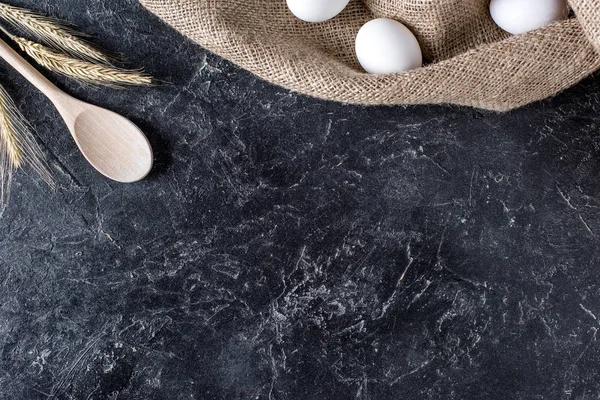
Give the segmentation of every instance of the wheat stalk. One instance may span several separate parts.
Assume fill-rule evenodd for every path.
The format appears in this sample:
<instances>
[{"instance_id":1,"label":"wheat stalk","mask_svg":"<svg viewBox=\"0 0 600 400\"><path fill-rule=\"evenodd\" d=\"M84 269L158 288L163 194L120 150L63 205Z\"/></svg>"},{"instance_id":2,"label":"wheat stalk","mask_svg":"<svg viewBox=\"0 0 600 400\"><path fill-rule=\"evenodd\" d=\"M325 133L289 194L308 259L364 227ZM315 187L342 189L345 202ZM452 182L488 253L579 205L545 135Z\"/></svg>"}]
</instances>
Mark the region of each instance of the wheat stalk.
<instances>
[{"instance_id":1,"label":"wheat stalk","mask_svg":"<svg viewBox=\"0 0 600 400\"><path fill-rule=\"evenodd\" d=\"M14 171L25 164L27 164L47 182L51 186L55 185L52 176L44 160L44 156L34 137L31 129L27 122L16 106L14 102L2 86L0 86L0 206L4 205L9 201L12 176Z\"/></svg>"},{"instance_id":2,"label":"wheat stalk","mask_svg":"<svg viewBox=\"0 0 600 400\"><path fill-rule=\"evenodd\" d=\"M46 45L32 41L28 39L14 35L0 24L0 30L16 42L21 49L42 66L52 71L85 83L98 84L116 87L128 85L152 85L153 79L139 70L129 70L117 67L111 64L111 57L81 38L82 35L55 19L47 17L29 10L0 3L0 18L40 38Z\"/></svg>"},{"instance_id":3,"label":"wheat stalk","mask_svg":"<svg viewBox=\"0 0 600 400\"><path fill-rule=\"evenodd\" d=\"M105 86L119 87L129 85L151 85L153 82L151 77L138 70L129 70L115 67L108 65L101 65L81 60L75 59L69 56L55 51L50 48L38 43L33 42L27 39L10 35L12 39L16 42L21 49L40 65L52 71L85 83L107 85Z\"/></svg>"},{"instance_id":4,"label":"wheat stalk","mask_svg":"<svg viewBox=\"0 0 600 400\"><path fill-rule=\"evenodd\" d=\"M49 46L83 60L90 61L94 61L107 64L114 58L96 46L83 39L84 35L75 31L60 21L29 10L0 3L0 18L11 24L36 37Z\"/></svg>"}]
</instances>

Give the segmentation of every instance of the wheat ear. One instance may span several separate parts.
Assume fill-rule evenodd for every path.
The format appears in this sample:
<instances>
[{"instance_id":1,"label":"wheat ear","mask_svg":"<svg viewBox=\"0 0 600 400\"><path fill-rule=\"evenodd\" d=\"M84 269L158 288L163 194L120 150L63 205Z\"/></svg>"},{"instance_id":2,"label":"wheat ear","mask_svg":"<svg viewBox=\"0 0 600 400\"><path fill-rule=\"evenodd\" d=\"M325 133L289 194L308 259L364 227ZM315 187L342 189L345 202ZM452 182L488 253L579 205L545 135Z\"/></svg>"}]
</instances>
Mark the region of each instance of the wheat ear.
<instances>
[{"instance_id":1,"label":"wheat ear","mask_svg":"<svg viewBox=\"0 0 600 400\"><path fill-rule=\"evenodd\" d=\"M59 20L45 16L29 10L0 3L0 18L11 24L36 37L44 43L51 47L83 60L92 61L108 64L112 61L113 57L109 55L103 50L83 39L84 35L75 31Z\"/></svg>"},{"instance_id":2,"label":"wheat ear","mask_svg":"<svg viewBox=\"0 0 600 400\"><path fill-rule=\"evenodd\" d=\"M11 37L25 53L43 67L60 74L85 83L98 84L115 87L120 87L130 85L152 85L153 82L151 77L138 70L129 70L106 65L101 65L81 60L75 59L69 56L55 51L43 45L31 41L27 39L11 35Z\"/></svg>"},{"instance_id":3,"label":"wheat ear","mask_svg":"<svg viewBox=\"0 0 600 400\"><path fill-rule=\"evenodd\" d=\"M28 165L46 181L50 186L54 186L54 181L46 163L44 156L34 137L31 129L24 117L18 110L14 102L2 86L0 86L0 206L5 204L9 201L12 175L16 169L26 164Z\"/></svg>"}]
</instances>

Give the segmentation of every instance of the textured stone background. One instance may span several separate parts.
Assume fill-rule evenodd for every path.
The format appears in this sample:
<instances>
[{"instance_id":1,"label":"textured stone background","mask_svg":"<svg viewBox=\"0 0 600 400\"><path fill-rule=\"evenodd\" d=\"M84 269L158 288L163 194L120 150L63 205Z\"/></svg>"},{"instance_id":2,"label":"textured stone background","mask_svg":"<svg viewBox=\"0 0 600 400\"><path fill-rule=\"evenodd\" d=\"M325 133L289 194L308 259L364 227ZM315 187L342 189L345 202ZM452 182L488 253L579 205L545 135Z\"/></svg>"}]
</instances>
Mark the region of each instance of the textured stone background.
<instances>
[{"instance_id":1,"label":"textured stone background","mask_svg":"<svg viewBox=\"0 0 600 400\"><path fill-rule=\"evenodd\" d=\"M600 81L598 75L554 98L504 115L451 106L367 108L317 101L265 83L187 41L130 0L14 0L11 4L27 6L68 20L170 85L147 89L119 90L85 87L51 75L69 93L126 115L146 131L156 151L156 166L149 179L135 185L122 185L106 180L85 163L51 104L2 62L0 78L45 143L59 186L55 193L24 171L16 176L12 201L0 219L0 399L587 399L600 397L600 347L597 340L600 312L599 240L600 236Z\"/></svg>"}]
</instances>

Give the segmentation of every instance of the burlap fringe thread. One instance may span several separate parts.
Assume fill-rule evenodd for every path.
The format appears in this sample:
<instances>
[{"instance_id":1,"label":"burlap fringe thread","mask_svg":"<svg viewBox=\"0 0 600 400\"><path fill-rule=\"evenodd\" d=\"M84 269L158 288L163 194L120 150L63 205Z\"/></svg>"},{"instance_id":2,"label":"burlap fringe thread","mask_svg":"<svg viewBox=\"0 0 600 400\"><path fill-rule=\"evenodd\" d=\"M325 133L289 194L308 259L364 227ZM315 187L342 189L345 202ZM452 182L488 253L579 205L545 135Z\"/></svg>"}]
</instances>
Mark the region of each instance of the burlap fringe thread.
<instances>
[{"instance_id":1,"label":"burlap fringe thread","mask_svg":"<svg viewBox=\"0 0 600 400\"><path fill-rule=\"evenodd\" d=\"M271 82L293 90L319 98L350 103L374 105L452 103L499 111L506 111L553 95L573 85L600 68L600 5L597 0L568 0L576 17L521 35L510 36L495 26L488 13L489 0L352 0L346 10L332 20L317 24L304 23L296 18L288 11L284 0L140 0L142 4L176 29L206 48ZM366 22L377 17L389 17L402 22L411 28L419 40L428 63L425 67L409 72L382 76L365 74L356 62L354 43L357 31Z\"/></svg>"}]
</instances>

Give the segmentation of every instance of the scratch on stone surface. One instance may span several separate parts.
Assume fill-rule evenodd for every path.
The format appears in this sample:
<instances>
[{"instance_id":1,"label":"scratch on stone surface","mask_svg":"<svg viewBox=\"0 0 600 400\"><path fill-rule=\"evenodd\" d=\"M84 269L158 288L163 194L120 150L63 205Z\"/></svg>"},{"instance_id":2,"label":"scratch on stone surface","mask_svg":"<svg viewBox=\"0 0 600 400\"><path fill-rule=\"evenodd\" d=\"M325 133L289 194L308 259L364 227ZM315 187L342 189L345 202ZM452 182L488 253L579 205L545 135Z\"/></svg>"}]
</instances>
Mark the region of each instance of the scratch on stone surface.
<instances>
[{"instance_id":1,"label":"scratch on stone surface","mask_svg":"<svg viewBox=\"0 0 600 400\"><path fill-rule=\"evenodd\" d=\"M590 227L587 223L583 218L581 214L579 214L579 218L585 227L588 232L594 237L597 238L597 236Z\"/></svg>"},{"instance_id":2,"label":"scratch on stone surface","mask_svg":"<svg viewBox=\"0 0 600 400\"><path fill-rule=\"evenodd\" d=\"M593 341L594 343L595 339L595 335L594 333L594 337L592 337L585 347L574 362L572 363L571 368L575 367L575 366L587 352L589 349Z\"/></svg>"},{"instance_id":3,"label":"scratch on stone surface","mask_svg":"<svg viewBox=\"0 0 600 400\"><path fill-rule=\"evenodd\" d=\"M548 136L549 136L556 141L561 144L566 148L569 150L571 150L567 143L557 137L553 134L550 132L552 132L550 129L549 131L544 134ZM548 128L548 126L545 127Z\"/></svg>"},{"instance_id":4,"label":"scratch on stone surface","mask_svg":"<svg viewBox=\"0 0 600 400\"><path fill-rule=\"evenodd\" d=\"M56 398L61 394L63 387L67 386L73 378L74 373L76 370L82 363L87 355L98 342L104 334L102 331L101 333L87 343L87 344L79 356L65 375L51 388L50 393L49 400Z\"/></svg>"},{"instance_id":5,"label":"scratch on stone surface","mask_svg":"<svg viewBox=\"0 0 600 400\"><path fill-rule=\"evenodd\" d=\"M409 262L408 263L404 271L399 279L399 282L404 280L405 277L408 271L414 260L414 259L412 256L411 251L410 242L409 242L406 249L407 251L407 258Z\"/></svg>"},{"instance_id":6,"label":"scratch on stone surface","mask_svg":"<svg viewBox=\"0 0 600 400\"><path fill-rule=\"evenodd\" d=\"M413 299L411 301L408 307L409 309L411 305L421 297L430 286L432 282L430 280L426 280L425 283L425 287L420 291L422 292L417 293Z\"/></svg>"},{"instance_id":7,"label":"scratch on stone surface","mask_svg":"<svg viewBox=\"0 0 600 400\"><path fill-rule=\"evenodd\" d=\"M426 159L432 163L438 168L446 174L450 176L452 176L452 174L445 168L439 163L427 155L426 154L422 154L424 155L420 156Z\"/></svg>"},{"instance_id":8,"label":"scratch on stone surface","mask_svg":"<svg viewBox=\"0 0 600 400\"><path fill-rule=\"evenodd\" d=\"M1 282L0 285L0 287L6 287L9 280L13 272L13 266L11 265L9 265L8 270Z\"/></svg>"},{"instance_id":9,"label":"scratch on stone surface","mask_svg":"<svg viewBox=\"0 0 600 400\"><path fill-rule=\"evenodd\" d=\"M386 313L388 309L392 304L395 300L399 289L402 283L415 259L412 254L410 240L407 244L406 248L408 263L400 277L397 282L393 292L389 297L384 304L381 309L380 315L374 319L379 319L383 317Z\"/></svg>"},{"instance_id":10,"label":"scratch on stone surface","mask_svg":"<svg viewBox=\"0 0 600 400\"><path fill-rule=\"evenodd\" d=\"M595 320L597 320L597 318L590 310L585 307L580 303L579 305L580 307L584 312Z\"/></svg>"},{"instance_id":11,"label":"scratch on stone surface","mask_svg":"<svg viewBox=\"0 0 600 400\"><path fill-rule=\"evenodd\" d=\"M503 200L499 200L500 204L501 203L503 207L503 212L507 214L511 211L510 210L506 204Z\"/></svg>"},{"instance_id":12,"label":"scratch on stone surface","mask_svg":"<svg viewBox=\"0 0 600 400\"><path fill-rule=\"evenodd\" d=\"M426 361L416 368L410 371L409 372L399 376L393 381L388 385L392 386L397 383L402 379L406 377L414 374L428 365L436 358L434 357L431 359Z\"/></svg>"},{"instance_id":13,"label":"scratch on stone surface","mask_svg":"<svg viewBox=\"0 0 600 400\"><path fill-rule=\"evenodd\" d=\"M445 238L445 235L448 227L446 226L445 226L443 231L442 232L436 255L437 262L440 258L440 255Z\"/></svg>"},{"instance_id":14,"label":"scratch on stone surface","mask_svg":"<svg viewBox=\"0 0 600 400\"><path fill-rule=\"evenodd\" d=\"M109 233L105 232L104 233L110 242L114 245L119 249L121 250L122 249L120 245L115 241Z\"/></svg>"},{"instance_id":15,"label":"scratch on stone surface","mask_svg":"<svg viewBox=\"0 0 600 400\"><path fill-rule=\"evenodd\" d=\"M598 328L594 327L591 327L590 330L593 331L593 335L592 340L594 341L598 340L597 339L596 335L597 337Z\"/></svg>"},{"instance_id":16,"label":"scratch on stone surface","mask_svg":"<svg viewBox=\"0 0 600 400\"><path fill-rule=\"evenodd\" d=\"M52 162L50 164L55 170L61 173L69 180L70 188L76 190L81 190L85 187L81 183L77 178L58 157L48 150L53 158Z\"/></svg>"},{"instance_id":17,"label":"scratch on stone surface","mask_svg":"<svg viewBox=\"0 0 600 400\"><path fill-rule=\"evenodd\" d=\"M473 181L476 170L476 169L474 166L473 168L470 180L469 197L469 206L472 206L472 195Z\"/></svg>"},{"instance_id":18,"label":"scratch on stone surface","mask_svg":"<svg viewBox=\"0 0 600 400\"><path fill-rule=\"evenodd\" d=\"M359 271L363 265L367 262L370 257L372 256L376 249L376 246L372 246L368 253L361 259L353 270L348 274L348 272L352 269L353 265L351 263L348 267L344 273L344 275L348 275L348 276L345 280L350 283L350 281L357 271Z\"/></svg>"},{"instance_id":19,"label":"scratch on stone surface","mask_svg":"<svg viewBox=\"0 0 600 400\"><path fill-rule=\"evenodd\" d=\"M566 195L558 185L556 185L557 190L559 194L563 199L568 206L572 209L577 210L577 209L571 202L571 201L570 197Z\"/></svg>"},{"instance_id":20,"label":"scratch on stone surface","mask_svg":"<svg viewBox=\"0 0 600 400\"><path fill-rule=\"evenodd\" d=\"M519 319L518 323L519 325L523 325L525 322L523 318L524 318L524 312L523 308L522 301L519 301L518 303L519 315Z\"/></svg>"},{"instance_id":21,"label":"scratch on stone surface","mask_svg":"<svg viewBox=\"0 0 600 400\"><path fill-rule=\"evenodd\" d=\"M92 399L93 398L92 396L100 389L100 385L97 385L88 395L86 398L86 400Z\"/></svg>"},{"instance_id":22,"label":"scratch on stone surface","mask_svg":"<svg viewBox=\"0 0 600 400\"><path fill-rule=\"evenodd\" d=\"M287 281L292 281L291 277L295 272L299 270L302 263L310 264L306 259L306 252L308 246L304 245L301 250L300 254L295 264L293 269L287 276L285 275L282 276L282 281L284 285L282 291L274 301L275 303L285 295L286 300L292 295L303 285L308 281L309 277L304 277L301 282L293 286L291 290L287 291L288 287Z\"/></svg>"},{"instance_id":23,"label":"scratch on stone surface","mask_svg":"<svg viewBox=\"0 0 600 400\"><path fill-rule=\"evenodd\" d=\"M268 396L268 400L272 400L272 395L276 380L277 380L278 375L276 361L272 353L272 349L273 345L270 345L268 349L268 353L270 360L272 374L269 392Z\"/></svg>"},{"instance_id":24,"label":"scratch on stone surface","mask_svg":"<svg viewBox=\"0 0 600 400\"><path fill-rule=\"evenodd\" d=\"M50 394L33 387L28 387L35 392L45 396L48 397L53 396Z\"/></svg>"},{"instance_id":25,"label":"scratch on stone surface","mask_svg":"<svg viewBox=\"0 0 600 400\"><path fill-rule=\"evenodd\" d=\"M169 108L170 108L174 105L184 92L190 92L191 87L196 80L201 74L208 65L205 55L203 61L200 65L196 70L193 75L183 87L171 100L163 109L163 113L167 112Z\"/></svg>"},{"instance_id":26,"label":"scratch on stone surface","mask_svg":"<svg viewBox=\"0 0 600 400\"><path fill-rule=\"evenodd\" d=\"M327 141L328 138L331 132L332 124L333 121L330 118L326 126L325 133L323 137L323 141Z\"/></svg>"},{"instance_id":27,"label":"scratch on stone surface","mask_svg":"<svg viewBox=\"0 0 600 400\"><path fill-rule=\"evenodd\" d=\"M336 336L343 335L343 334L355 331L361 332L364 330L365 322L366 321L362 320L357 323L347 327L338 332L334 334Z\"/></svg>"}]
</instances>

